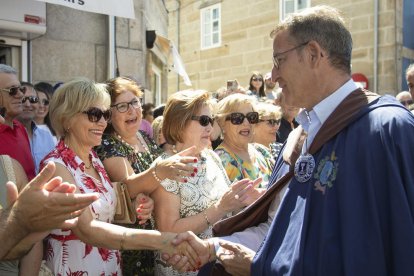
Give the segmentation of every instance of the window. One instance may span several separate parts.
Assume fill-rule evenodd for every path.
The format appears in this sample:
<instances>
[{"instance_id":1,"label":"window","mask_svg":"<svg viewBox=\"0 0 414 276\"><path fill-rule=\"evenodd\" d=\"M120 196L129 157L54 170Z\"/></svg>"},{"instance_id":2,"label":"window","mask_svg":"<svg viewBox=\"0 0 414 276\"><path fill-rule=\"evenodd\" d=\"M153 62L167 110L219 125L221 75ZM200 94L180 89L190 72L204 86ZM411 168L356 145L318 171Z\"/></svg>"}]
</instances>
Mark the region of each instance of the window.
<instances>
[{"instance_id":1,"label":"window","mask_svg":"<svg viewBox=\"0 0 414 276\"><path fill-rule=\"evenodd\" d=\"M297 12L303 9L310 7L310 0L283 0L279 2L280 4L280 20L283 20L291 13Z\"/></svg>"},{"instance_id":2,"label":"window","mask_svg":"<svg viewBox=\"0 0 414 276\"><path fill-rule=\"evenodd\" d=\"M217 4L202 9L200 10L201 34L201 49L206 49L220 46L221 42L221 4Z\"/></svg>"}]
</instances>

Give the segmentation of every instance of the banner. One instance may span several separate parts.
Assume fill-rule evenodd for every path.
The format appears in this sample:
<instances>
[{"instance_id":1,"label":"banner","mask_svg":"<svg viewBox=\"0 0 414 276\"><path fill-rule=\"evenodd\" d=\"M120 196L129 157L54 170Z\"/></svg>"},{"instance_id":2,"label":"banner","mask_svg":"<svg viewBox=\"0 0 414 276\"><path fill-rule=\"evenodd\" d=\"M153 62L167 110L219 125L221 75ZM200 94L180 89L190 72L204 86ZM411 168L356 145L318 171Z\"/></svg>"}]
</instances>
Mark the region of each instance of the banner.
<instances>
[{"instance_id":1,"label":"banner","mask_svg":"<svg viewBox=\"0 0 414 276\"><path fill-rule=\"evenodd\" d=\"M50 3L64 6L84 11L97 13L110 15L127 18L135 19L134 7L133 0L36 0L38 1Z\"/></svg>"},{"instance_id":2,"label":"banner","mask_svg":"<svg viewBox=\"0 0 414 276\"><path fill-rule=\"evenodd\" d=\"M188 75L185 69L184 63L182 61L181 57L178 52L178 51L172 42L170 42L170 45L173 58L173 70L177 73L183 78L184 82L187 86L192 86L192 84Z\"/></svg>"}]
</instances>

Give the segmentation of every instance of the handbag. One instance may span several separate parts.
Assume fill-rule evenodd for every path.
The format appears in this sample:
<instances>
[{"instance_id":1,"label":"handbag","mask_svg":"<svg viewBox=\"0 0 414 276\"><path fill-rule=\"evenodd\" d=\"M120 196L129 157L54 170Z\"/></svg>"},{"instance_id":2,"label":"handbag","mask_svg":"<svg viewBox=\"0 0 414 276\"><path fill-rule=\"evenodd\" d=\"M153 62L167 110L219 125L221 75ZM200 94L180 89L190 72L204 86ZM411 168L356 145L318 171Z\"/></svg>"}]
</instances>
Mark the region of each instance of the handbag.
<instances>
[{"instance_id":1,"label":"handbag","mask_svg":"<svg viewBox=\"0 0 414 276\"><path fill-rule=\"evenodd\" d=\"M112 182L113 187L116 193L117 201L115 213L113 223L118 224L134 224L136 221L136 217L134 205L131 199L127 188L125 183L121 182Z\"/></svg>"}]
</instances>

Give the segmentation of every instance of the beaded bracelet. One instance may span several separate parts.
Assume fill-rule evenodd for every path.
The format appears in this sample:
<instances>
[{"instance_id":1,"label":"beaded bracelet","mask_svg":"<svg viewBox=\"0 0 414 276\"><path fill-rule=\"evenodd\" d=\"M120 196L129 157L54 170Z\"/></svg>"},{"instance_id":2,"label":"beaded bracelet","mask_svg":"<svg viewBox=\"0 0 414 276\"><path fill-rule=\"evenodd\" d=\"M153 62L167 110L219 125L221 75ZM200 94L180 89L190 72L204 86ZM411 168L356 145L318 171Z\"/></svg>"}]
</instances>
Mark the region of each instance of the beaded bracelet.
<instances>
[{"instance_id":1,"label":"beaded bracelet","mask_svg":"<svg viewBox=\"0 0 414 276\"><path fill-rule=\"evenodd\" d=\"M206 222L208 227L212 225L211 224L208 218L207 214L207 210L208 209L204 210L203 215L204 213L204 218Z\"/></svg>"},{"instance_id":2,"label":"beaded bracelet","mask_svg":"<svg viewBox=\"0 0 414 276\"><path fill-rule=\"evenodd\" d=\"M161 183L162 180L157 176L156 171L157 164L156 163L152 172L153 177L154 177L157 182Z\"/></svg>"}]
</instances>

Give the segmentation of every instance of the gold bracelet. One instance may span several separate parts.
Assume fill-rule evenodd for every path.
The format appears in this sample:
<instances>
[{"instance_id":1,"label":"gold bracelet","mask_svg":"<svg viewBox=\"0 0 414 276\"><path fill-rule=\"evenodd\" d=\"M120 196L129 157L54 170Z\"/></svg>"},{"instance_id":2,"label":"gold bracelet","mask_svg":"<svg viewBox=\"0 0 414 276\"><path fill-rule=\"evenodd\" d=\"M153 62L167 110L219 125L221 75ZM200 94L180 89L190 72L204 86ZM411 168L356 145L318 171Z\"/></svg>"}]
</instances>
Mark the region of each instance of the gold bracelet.
<instances>
[{"instance_id":1,"label":"gold bracelet","mask_svg":"<svg viewBox=\"0 0 414 276\"><path fill-rule=\"evenodd\" d=\"M208 218L207 213L207 209L205 209L203 213L204 214L204 218L206 222L208 227L212 225L211 224Z\"/></svg>"},{"instance_id":2,"label":"gold bracelet","mask_svg":"<svg viewBox=\"0 0 414 276\"><path fill-rule=\"evenodd\" d=\"M156 163L153 169L152 174L155 179L158 183L161 183L162 180L157 176L156 171L157 163Z\"/></svg>"},{"instance_id":3,"label":"gold bracelet","mask_svg":"<svg viewBox=\"0 0 414 276\"><path fill-rule=\"evenodd\" d=\"M124 244L126 237L126 233L127 235L126 229L123 233L120 243L120 250L124 250Z\"/></svg>"}]
</instances>

